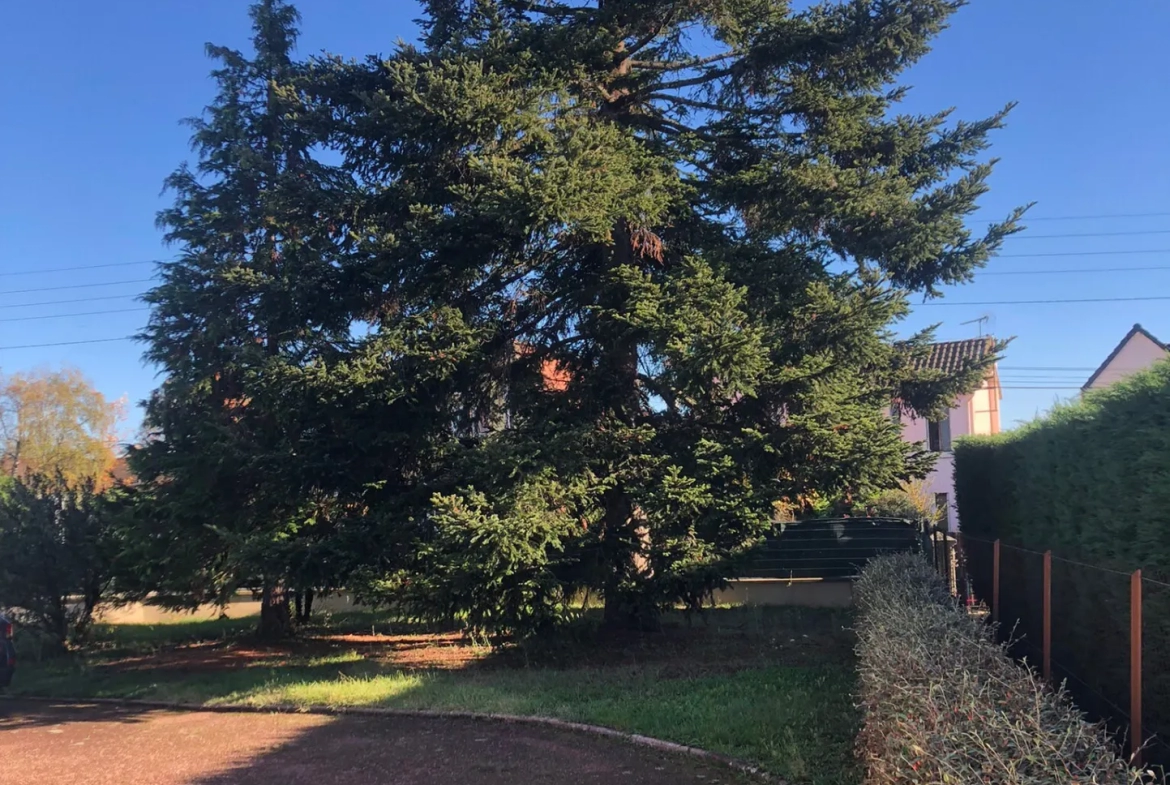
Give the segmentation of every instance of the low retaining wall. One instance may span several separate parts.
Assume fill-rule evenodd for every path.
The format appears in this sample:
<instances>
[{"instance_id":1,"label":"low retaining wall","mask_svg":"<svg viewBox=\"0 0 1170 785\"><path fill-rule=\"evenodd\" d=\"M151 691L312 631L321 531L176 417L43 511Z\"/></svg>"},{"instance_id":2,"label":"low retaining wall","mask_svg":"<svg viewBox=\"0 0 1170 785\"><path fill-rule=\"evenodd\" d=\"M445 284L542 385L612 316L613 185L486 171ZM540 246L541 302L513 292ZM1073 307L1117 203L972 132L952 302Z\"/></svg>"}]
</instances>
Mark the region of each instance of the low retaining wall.
<instances>
[{"instance_id":1,"label":"low retaining wall","mask_svg":"<svg viewBox=\"0 0 1170 785\"><path fill-rule=\"evenodd\" d=\"M850 607L853 603L852 591L853 583L848 580L827 580L759 578L744 578L729 582L728 588L715 592L714 597L715 604L748 605L771 605L834 608Z\"/></svg>"},{"instance_id":2,"label":"low retaining wall","mask_svg":"<svg viewBox=\"0 0 1170 785\"><path fill-rule=\"evenodd\" d=\"M193 611L172 611L156 606L140 603L118 606L103 606L99 608L98 617L100 622L114 624L155 624L216 619L222 616L237 618L259 614L261 602L257 599L253 599L252 592L237 592L228 604L222 607L214 605L204 605ZM336 613L359 610L363 607L354 602L352 595L344 593L315 596L312 607L314 613L325 611Z\"/></svg>"},{"instance_id":3,"label":"low retaining wall","mask_svg":"<svg viewBox=\"0 0 1170 785\"><path fill-rule=\"evenodd\" d=\"M838 608L852 606L852 581L842 580L778 579L774 578L745 578L730 581L728 588L715 592L714 603L721 605L779 605ZM156 624L215 619L225 615L231 619L259 615L260 601L253 598L251 592L240 592L225 606L205 605L192 612L172 611L152 605L138 603L122 606L107 606L99 609L99 621L112 624ZM337 593L314 598L313 612L341 613L363 609L349 593Z\"/></svg>"}]
</instances>

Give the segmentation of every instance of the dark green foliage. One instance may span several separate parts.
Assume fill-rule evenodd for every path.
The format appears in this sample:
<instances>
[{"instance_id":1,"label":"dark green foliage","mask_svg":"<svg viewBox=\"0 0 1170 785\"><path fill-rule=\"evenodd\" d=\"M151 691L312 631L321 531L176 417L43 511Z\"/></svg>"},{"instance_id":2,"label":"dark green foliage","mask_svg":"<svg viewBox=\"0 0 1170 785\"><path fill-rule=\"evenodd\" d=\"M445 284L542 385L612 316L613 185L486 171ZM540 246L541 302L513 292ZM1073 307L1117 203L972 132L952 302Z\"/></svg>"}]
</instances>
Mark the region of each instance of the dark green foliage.
<instances>
[{"instance_id":1,"label":"dark green foliage","mask_svg":"<svg viewBox=\"0 0 1170 785\"><path fill-rule=\"evenodd\" d=\"M0 476L0 609L10 609L21 629L18 635L40 634L51 643L51 648L62 650L69 641L84 642L88 636L97 603L107 599L115 578L124 510L119 488L98 495L85 485L69 488L62 479L33 476L20 480Z\"/></svg>"},{"instance_id":2,"label":"dark green foliage","mask_svg":"<svg viewBox=\"0 0 1170 785\"><path fill-rule=\"evenodd\" d=\"M161 220L186 253L151 294L150 357L167 371L147 420L162 435L139 452L137 472L151 485L161 578L191 601L217 597L249 578L276 588L361 574L407 590L419 613L460 618L496 633L529 633L563 617L567 598L582 589L604 594L609 622L652 625L663 607L704 597L771 525L776 507L801 508L818 498L854 500L928 472L932 460L903 442L887 411L891 400L928 415L979 383L986 360L950 376L913 370L932 332L895 341L892 330L914 295L935 296L940 285L968 280L1017 226L1018 212L976 236L964 226L991 173L981 154L1004 115L973 123L897 114L899 74L920 57L960 3L938 0L829 3L802 11L765 0L611 0L588 3L438 0L425 4L425 42L365 62L289 60L296 13L268 0L254 6L255 57L219 50L221 95L195 129L201 169L171 178L179 199Z\"/></svg>"},{"instance_id":3,"label":"dark green foliage","mask_svg":"<svg viewBox=\"0 0 1170 785\"><path fill-rule=\"evenodd\" d=\"M479 436L438 478L436 505L418 512L439 542L448 542L450 492L469 484L487 496L474 506L504 517L492 542L524 554L522 586L545 597L531 608L555 608L576 580L606 595L607 619L651 622L659 607L701 596L721 583L737 554L770 527L775 502L801 507L810 497L858 497L927 472L930 460L903 443L885 411L894 398L921 412L932 412L978 382L979 366L950 377L914 373L911 358L931 341L929 332L894 342L889 326L907 313L907 297L969 278L1015 227L1014 217L975 237L963 225L990 172L978 156L1004 116L947 126L946 116L896 116L898 74L924 53L957 4L937 1L829 4L798 13L774 2L526 3L495 1L427 3L425 48L405 47L383 62L316 64L318 96L338 120L332 139L369 187L357 212L382 231L368 234L347 263L359 266L377 330L391 329L405 314L428 315L442 304L455 308L468 331L441 353L458 361L463 420L495 424L506 407L510 429ZM536 517L503 513L535 483L574 489L562 512L580 524L566 534L559 505ZM451 612L454 597L473 618L500 617L482 594L433 590L437 613ZM565 382L541 384L551 367Z\"/></svg>"},{"instance_id":4,"label":"dark green foliage","mask_svg":"<svg viewBox=\"0 0 1170 785\"><path fill-rule=\"evenodd\" d=\"M1146 577L1167 582L1170 572L1170 362L1163 362L1102 391L1087 393L1080 401L1057 407L1051 414L1009 434L960 440L955 453L956 496L964 534L1038 552L1052 550L1055 556L1052 591L1054 660L1079 682L1070 682L1074 691L1085 688L1084 704L1114 717L1117 713L1090 693L1097 693L1118 706L1128 705L1128 580L1126 574L1141 567ZM1145 627L1147 729L1166 733L1170 726L1170 595L1149 583L1144 611ZM1041 619L1040 556L1004 549L1001 575L1004 621L1009 626L1018 618L1026 638L1018 653L1036 655ZM991 597L991 549L974 542L968 550L977 592L983 598ZM1122 573L1116 574L1065 563L1062 558Z\"/></svg>"},{"instance_id":5,"label":"dark green foliage","mask_svg":"<svg viewBox=\"0 0 1170 785\"><path fill-rule=\"evenodd\" d=\"M865 782L880 785L1009 783L1013 785L1052 785L1073 783L1126 785L1143 781L1138 772L1128 767L1103 726L1087 722L1064 691L1053 692L1034 672L1013 662L992 639L986 626L957 606L932 566L919 556L903 555L872 559L856 585L860 699L864 720L857 751L866 769Z\"/></svg>"},{"instance_id":6,"label":"dark green foliage","mask_svg":"<svg viewBox=\"0 0 1170 785\"><path fill-rule=\"evenodd\" d=\"M191 119L198 168L181 167L166 183L176 194L176 205L158 216L168 240L181 246L181 259L161 265L161 283L145 297L154 307L144 338L150 343L146 356L164 370L166 379L147 405L146 426L152 437L130 457L136 473L148 489L141 498L151 507L136 547L162 603L186 606L221 600L242 584L264 589L263 632L277 636L289 632L286 589L308 583L324 589L344 579L345 557L326 558L338 550L331 541L341 539L337 508L345 504L329 481L329 446L330 390L309 387L322 344L349 339L350 318L336 309L341 274L333 262L339 234L331 211L347 180L312 157L312 124L297 81L300 69L292 60L298 14L280 0L265 0L252 6L254 56L250 59L238 51L208 45L208 53L222 65L213 75L221 91L202 118ZM305 407L324 397L328 400L308 415Z\"/></svg>"}]
</instances>

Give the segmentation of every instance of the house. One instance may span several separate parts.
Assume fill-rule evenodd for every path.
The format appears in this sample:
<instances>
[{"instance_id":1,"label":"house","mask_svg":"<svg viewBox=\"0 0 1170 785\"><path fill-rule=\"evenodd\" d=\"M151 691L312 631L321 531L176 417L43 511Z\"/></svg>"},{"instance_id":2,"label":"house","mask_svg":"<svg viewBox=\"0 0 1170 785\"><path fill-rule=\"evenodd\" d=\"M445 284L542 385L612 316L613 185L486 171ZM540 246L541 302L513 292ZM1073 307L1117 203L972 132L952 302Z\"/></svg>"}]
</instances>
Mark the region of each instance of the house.
<instances>
[{"instance_id":1,"label":"house","mask_svg":"<svg viewBox=\"0 0 1170 785\"><path fill-rule=\"evenodd\" d=\"M1139 324L1134 324L1131 329L1082 387L1082 391L1105 388L1117 381L1146 368L1170 354L1170 348L1152 335Z\"/></svg>"},{"instance_id":2,"label":"house","mask_svg":"<svg viewBox=\"0 0 1170 785\"><path fill-rule=\"evenodd\" d=\"M1001 428L999 404L1003 394L995 364L988 368L980 387L973 392L960 397L944 419L928 420L908 414L902 416L902 434L905 441L923 443L929 451L939 453L934 469L926 479L928 492L932 493L937 509L944 510L950 531L958 531L959 525L955 504L953 472L953 440L968 435L987 435L999 433ZM917 367L921 370L958 371L971 362L983 359L994 347L994 340L988 336L974 339L933 344L929 355L918 362Z\"/></svg>"}]
</instances>

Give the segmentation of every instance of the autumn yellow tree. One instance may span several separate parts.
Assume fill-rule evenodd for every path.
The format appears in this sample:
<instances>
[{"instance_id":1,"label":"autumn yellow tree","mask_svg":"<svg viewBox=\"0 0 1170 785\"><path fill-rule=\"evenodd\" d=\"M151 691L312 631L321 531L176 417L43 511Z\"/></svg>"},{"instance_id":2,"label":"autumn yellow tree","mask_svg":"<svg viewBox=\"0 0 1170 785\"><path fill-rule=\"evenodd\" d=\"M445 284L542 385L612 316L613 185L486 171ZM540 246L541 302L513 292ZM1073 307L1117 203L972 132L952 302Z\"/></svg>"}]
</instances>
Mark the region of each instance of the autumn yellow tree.
<instances>
[{"instance_id":1,"label":"autumn yellow tree","mask_svg":"<svg viewBox=\"0 0 1170 785\"><path fill-rule=\"evenodd\" d=\"M10 375L0 383L0 439L3 451L0 461L2 473L24 480L32 477L55 478L71 489L85 485L98 493L111 485L116 461L117 427L123 416L123 402L108 400L78 369L66 368L59 370L41 370Z\"/></svg>"}]
</instances>

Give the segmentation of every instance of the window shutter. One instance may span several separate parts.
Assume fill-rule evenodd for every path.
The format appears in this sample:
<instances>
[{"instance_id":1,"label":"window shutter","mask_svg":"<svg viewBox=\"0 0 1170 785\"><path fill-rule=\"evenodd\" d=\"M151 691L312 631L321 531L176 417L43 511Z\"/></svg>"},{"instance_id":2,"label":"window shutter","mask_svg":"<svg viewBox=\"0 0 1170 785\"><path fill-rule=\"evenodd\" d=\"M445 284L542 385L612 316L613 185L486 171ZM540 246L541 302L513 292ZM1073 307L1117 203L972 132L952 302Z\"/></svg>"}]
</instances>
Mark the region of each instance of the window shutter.
<instances>
[{"instance_id":1,"label":"window shutter","mask_svg":"<svg viewBox=\"0 0 1170 785\"><path fill-rule=\"evenodd\" d=\"M950 418L949 413L940 423L940 450L946 452L952 451L951 437Z\"/></svg>"}]
</instances>

